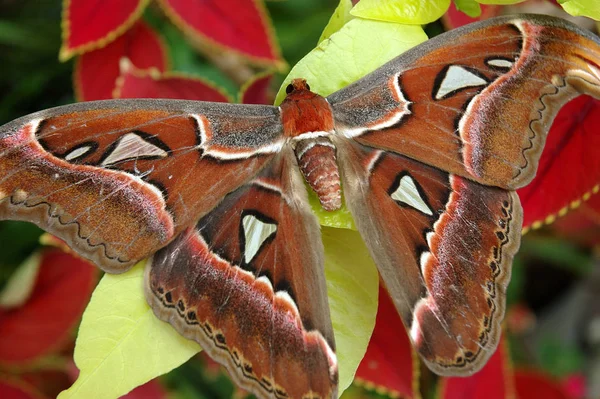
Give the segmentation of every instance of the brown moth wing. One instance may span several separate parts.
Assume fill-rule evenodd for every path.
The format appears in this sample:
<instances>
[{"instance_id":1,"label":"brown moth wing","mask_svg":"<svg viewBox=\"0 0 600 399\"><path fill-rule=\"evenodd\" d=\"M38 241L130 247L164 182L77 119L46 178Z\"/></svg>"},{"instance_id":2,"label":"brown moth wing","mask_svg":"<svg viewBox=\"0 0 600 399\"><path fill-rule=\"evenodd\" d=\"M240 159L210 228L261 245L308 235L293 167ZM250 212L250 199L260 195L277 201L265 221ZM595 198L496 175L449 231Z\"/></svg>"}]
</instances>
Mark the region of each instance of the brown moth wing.
<instances>
[{"instance_id":1,"label":"brown moth wing","mask_svg":"<svg viewBox=\"0 0 600 399\"><path fill-rule=\"evenodd\" d=\"M195 229L188 229L167 246L156 253L147 266L146 295L157 316L173 325L183 336L195 340L216 360L225 365L236 382L261 398L337 398L337 366L333 333L330 319L323 266L324 262L318 223L307 204L306 192L291 149L286 147L258 177L225 197L217 207L199 221Z\"/></svg>"},{"instance_id":2,"label":"brown moth wing","mask_svg":"<svg viewBox=\"0 0 600 399\"><path fill-rule=\"evenodd\" d=\"M436 37L398 57L362 79L327 97L333 110L336 132L366 145L403 154L420 161L485 184L514 189L524 186L533 178L549 126L560 107L578 94L586 93L600 99L600 39L566 21L549 17L528 15L502 17L463 27Z\"/></svg>"},{"instance_id":3,"label":"brown moth wing","mask_svg":"<svg viewBox=\"0 0 600 399\"><path fill-rule=\"evenodd\" d=\"M255 176L282 144L282 130L279 112L276 107L239 105L167 100L121 100L76 104L43 111L15 121L0 128L0 218L30 221L62 238L79 253L107 271L120 272L165 245L183 229L190 226L219 202L222 197Z\"/></svg>"},{"instance_id":4,"label":"brown moth wing","mask_svg":"<svg viewBox=\"0 0 600 399\"><path fill-rule=\"evenodd\" d=\"M505 294L510 275L513 256L519 247L522 215L519 199L515 192L480 184L390 152L371 149L340 137L336 142L339 151L345 196L347 204L414 343L422 357L434 372L444 375L469 374L481 368L494 351L498 341L505 304Z\"/></svg>"}]
</instances>

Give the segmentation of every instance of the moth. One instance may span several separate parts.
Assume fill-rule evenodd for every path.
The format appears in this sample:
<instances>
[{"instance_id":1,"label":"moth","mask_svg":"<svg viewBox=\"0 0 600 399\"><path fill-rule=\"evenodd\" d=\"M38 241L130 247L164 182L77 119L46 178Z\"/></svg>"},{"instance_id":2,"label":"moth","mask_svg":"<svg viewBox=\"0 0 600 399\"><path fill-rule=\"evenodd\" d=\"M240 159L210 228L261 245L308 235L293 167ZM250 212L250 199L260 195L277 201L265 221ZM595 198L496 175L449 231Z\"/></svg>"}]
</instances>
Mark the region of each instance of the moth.
<instances>
[{"instance_id":1,"label":"moth","mask_svg":"<svg viewBox=\"0 0 600 399\"><path fill-rule=\"evenodd\" d=\"M187 338L197 341L215 360L225 365L236 383L262 398L337 398L338 368L323 271L324 255L318 223L307 202L307 186L316 193L324 210L340 209L344 199L419 354L432 371L444 375L465 375L479 370L497 347L513 257L519 246L523 212L515 190L533 179L549 126L561 105L581 93L600 98L600 39L561 19L522 15L492 19L443 34L394 59L372 73L325 98L313 92L302 78L291 81L282 106L257 106L173 100L116 100L68 105L28 115L0 127L0 218L33 222L66 241L76 251L108 273L121 273L148 256L144 292L155 314Z\"/></svg>"}]
</instances>

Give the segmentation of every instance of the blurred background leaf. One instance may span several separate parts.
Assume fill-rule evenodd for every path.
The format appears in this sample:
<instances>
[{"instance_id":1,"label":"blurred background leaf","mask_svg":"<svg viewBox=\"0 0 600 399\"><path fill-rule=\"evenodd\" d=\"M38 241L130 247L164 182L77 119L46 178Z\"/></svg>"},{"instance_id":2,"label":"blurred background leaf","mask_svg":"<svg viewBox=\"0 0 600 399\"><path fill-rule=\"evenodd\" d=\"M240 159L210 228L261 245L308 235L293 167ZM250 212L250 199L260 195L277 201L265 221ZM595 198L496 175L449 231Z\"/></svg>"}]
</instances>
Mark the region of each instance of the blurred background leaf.
<instances>
[{"instance_id":1,"label":"blurred background leaf","mask_svg":"<svg viewBox=\"0 0 600 399\"><path fill-rule=\"evenodd\" d=\"M508 294L507 337L514 366L542 370L557 383L582 374L588 378L587 394L591 397L600 395L600 287L597 238L599 219L595 208L575 204L578 210L587 210L586 230L575 240L571 239L580 227L566 229L569 214L552 227L533 231L524 236L521 250L515 261ZM61 0L0 0L0 124L35 111L75 101L73 90L73 61L58 63L58 54L61 44ZM323 29L338 4L338 0L288 0L266 2L283 57L290 67L294 65L317 44ZM143 20L160 33L168 49L170 70L205 78L233 98L237 98L241 86L192 46L181 31L163 14L158 6L152 4L143 12ZM172 398L205 398L209 399L244 398L245 394L237 390L218 366L202 356L195 356L192 360L160 379ZM37 248L41 230L31 224L14 222L0 222L0 292L16 268ZM66 361L71 355L69 347L44 360L43 374L38 363L35 373L37 380L56 381L47 370L53 367L61 369L60 386L64 385ZM429 36L437 35L445 29L468 21L451 6L451 12L443 18L444 26L439 21L424 27ZM353 387L345 395L346 399L385 398L384 389L373 393L374 385L369 389ZM434 396L437 378L421 369L421 393L427 398ZM482 6L482 19L501 12L500 7ZM271 89L274 93L286 74L284 70L272 78ZM475 15L476 3L464 0L455 2ZM533 4L539 8L540 0L523 2L523 7ZM528 376L517 374L517 381L522 385ZM597 193L587 204L593 204L598 197ZM551 4L552 10L560 8Z\"/></svg>"}]
</instances>

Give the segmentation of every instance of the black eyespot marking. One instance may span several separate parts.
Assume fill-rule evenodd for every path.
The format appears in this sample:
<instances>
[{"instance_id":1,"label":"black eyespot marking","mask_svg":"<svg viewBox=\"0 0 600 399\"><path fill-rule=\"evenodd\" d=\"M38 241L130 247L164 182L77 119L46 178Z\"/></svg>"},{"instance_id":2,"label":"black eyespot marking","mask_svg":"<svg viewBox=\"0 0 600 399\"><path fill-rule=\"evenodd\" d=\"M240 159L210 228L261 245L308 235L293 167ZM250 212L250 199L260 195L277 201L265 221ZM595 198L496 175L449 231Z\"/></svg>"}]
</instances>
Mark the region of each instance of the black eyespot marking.
<instances>
[{"instance_id":1,"label":"black eyespot marking","mask_svg":"<svg viewBox=\"0 0 600 399\"><path fill-rule=\"evenodd\" d=\"M261 377L261 381L262 385L268 388L270 388L272 385L270 381L263 377L262 379Z\"/></svg>"},{"instance_id":2,"label":"black eyespot marking","mask_svg":"<svg viewBox=\"0 0 600 399\"><path fill-rule=\"evenodd\" d=\"M165 299L167 303L172 303L172 301L173 301L171 292L167 292L165 295Z\"/></svg>"},{"instance_id":3,"label":"black eyespot marking","mask_svg":"<svg viewBox=\"0 0 600 399\"><path fill-rule=\"evenodd\" d=\"M294 88L292 84L289 84L286 88L286 94L291 94L294 89Z\"/></svg>"},{"instance_id":4,"label":"black eyespot marking","mask_svg":"<svg viewBox=\"0 0 600 399\"><path fill-rule=\"evenodd\" d=\"M215 335L217 342L223 345L227 344L226 343L225 336L219 333Z\"/></svg>"},{"instance_id":5,"label":"black eyespot marking","mask_svg":"<svg viewBox=\"0 0 600 399\"><path fill-rule=\"evenodd\" d=\"M308 83L306 83L306 89L309 90L310 90L310 87Z\"/></svg>"}]
</instances>

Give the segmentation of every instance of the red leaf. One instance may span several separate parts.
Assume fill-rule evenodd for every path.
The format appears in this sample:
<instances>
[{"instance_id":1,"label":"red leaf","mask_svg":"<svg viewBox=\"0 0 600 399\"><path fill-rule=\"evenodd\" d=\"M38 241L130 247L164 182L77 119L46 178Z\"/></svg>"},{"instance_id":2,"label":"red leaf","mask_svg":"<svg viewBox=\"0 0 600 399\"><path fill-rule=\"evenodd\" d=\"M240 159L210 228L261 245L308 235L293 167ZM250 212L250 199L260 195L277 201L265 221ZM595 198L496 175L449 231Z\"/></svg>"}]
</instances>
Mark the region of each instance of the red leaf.
<instances>
[{"instance_id":1,"label":"red leaf","mask_svg":"<svg viewBox=\"0 0 600 399\"><path fill-rule=\"evenodd\" d=\"M469 17L468 15L457 9L455 4L452 4L447 11L442 17L442 22L447 31L478 21L494 17L500 15L502 11L502 5L492 5L480 4L481 14L479 17L473 18Z\"/></svg>"},{"instance_id":2,"label":"red leaf","mask_svg":"<svg viewBox=\"0 0 600 399\"><path fill-rule=\"evenodd\" d=\"M403 324L387 292L380 283L379 304L375 328L365 355L357 370L355 383L380 392L408 399L419 397L418 389L418 375L419 365L417 356L413 349Z\"/></svg>"},{"instance_id":3,"label":"red leaf","mask_svg":"<svg viewBox=\"0 0 600 399\"><path fill-rule=\"evenodd\" d=\"M272 93L269 93L270 84L273 76L273 72L267 72L258 74L253 77L243 85L240 91L240 102L246 104L272 104L273 100Z\"/></svg>"},{"instance_id":4,"label":"red leaf","mask_svg":"<svg viewBox=\"0 0 600 399\"><path fill-rule=\"evenodd\" d=\"M35 389L27 384L21 381L14 379L10 378L6 379L0 375L0 398L13 399L43 399L46 397L35 391Z\"/></svg>"},{"instance_id":5,"label":"red leaf","mask_svg":"<svg viewBox=\"0 0 600 399\"><path fill-rule=\"evenodd\" d=\"M76 254L66 242L51 234L46 232L44 232L39 239L39 243L44 246L49 246L58 248L64 252L71 254L75 254L74 256L78 256Z\"/></svg>"},{"instance_id":6,"label":"red leaf","mask_svg":"<svg viewBox=\"0 0 600 399\"><path fill-rule=\"evenodd\" d=\"M512 371L506 349L506 345L502 340L496 351L480 371L468 377L450 377L442 379L439 398L444 399L476 399L480 398L493 399L498 399L515 398Z\"/></svg>"},{"instance_id":7,"label":"red leaf","mask_svg":"<svg viewBox=\"0 0 600 399\"><path fill-rule=\"evenodd\" d=\"M193 39L201 43L219 47L236 52L254 62L263 65L279 65L283 64L270 20L262 0L158 0L167 15L179 28Z\"/></svg>"},{"instance_id":8,"label":"red leaf","mask_svg":"<svg viewBox=\"0 0 600 399\"><path fill-rule=\"evenodd\" d=\"M69 388L73 384L65 370L53 369L35 369L33 370L18 374L18 378L23 382L28 384L38 392L50 398L56 398L60 392Z\"/></svg>"},{"instance_id":9,"label":"red leaf","mask_svg":"<svg viewBox=\"0 0 600 399\"><path fill-rule=\"evenodd\" d=\"M536 316L532 309L523 303L516 303L508 308L505 317L504 325L506 326L506 330L515 335L523 335L533 330L537 323Z\"/></svg>"},{"instance_id":10,"label":"red leaf","mask_svg":"<svg viewBox=\"0 0 600 399\"><path fill-rule=\"evenodd\" d=\"M584 202L575 210L571 212L564 217L557 220L553 227L556 231L572 240L587 246L592 247L600 244L600 195L594 193L588 201Z\"/></svg>"},{"instance_id":11,"label":"red leaf","mask_svg":"<svg viewBox=\"0 0 600 399\"><path fill-rule=\"evenodd\" d=\"M59 347L69 335L72 327L76 324L89 300L93 289L96 283L96 268L88 262L54 249L47 251L43 254L40 269L32 295L22 307L0 313L0 363L15 365L19 365L31 362Z\"/></svg>"},{"instance_id":12,"label":"red leaf","mask_svg":"<svg viewBox=\"0 0 600 399\"><path fill-rule=\"evenodd\" d=\"M527 186L518 191L524 210L524 228L540 228L543 224L553 222L557 216L563 216L569 210L577 207L600 188L600 157L596 154L600 144L600 135L596 133L600 124L600 101L582 95L564 106L557 116L550 130L535 179Z\"/></svg>"},{"instance_id":13,"label":"red leaf","mask_svg":"<svg viewBox=\"0 0 600 399\"><path fill-rule=\"evenodd\" d=\"M166 391L158 381L156 378L136 388L127 394L121 397L121 399L166 399L168 396Z\"/></svg>"},{"instance_id":14,"label":"red leaf","mask_svg":"<svg viewBox=\"0 0 600 399\"><path fill-rule=\"evenodd\" d=\"M515 387L518 399L535 399L539 398L550 399L569 399L569 396L566 394L558 383L554 381L548 376L538 371L528 370L517 370L515 373Z\"/></svg>"},{"instance_id":15,"label":"red leaf","mask_svg":"<svg viewBox=\"0 0 600 399\"><path fill-rule=\"evenodd\" d=\"M208 82L198 78L193 78L177 73L168 73L161 74L157 69L142 70L135 68L128 61L122 63L121 74L118 80L114 95L115 98L158 98L179 99L220 102L230 102L230 98L225 93Z\"/></svg>"},{"instance_id":16,"label":"red leaf","mask_svg":"<svg viewBox=\"0 0 600 399\"><path fill-rule=\"evenodd\" d=\"M586 375L582 372L578 372L576 373L567 375L561 379L560 384L561 388L566 395L572 399L581 399L586 398L587 385Z\"/></svg>"},{"instance_id":17,"label":"red leaf","mask_svg":"<svg viewBox=\"0 0 600 399\"><path fill-rule=\"evenodd\" d=\"M120 73L119 68L119 61L124 57L128 58L137 68L147 68L154 67L163 72L168 66L167 49L159 35L147 25L140 21L118 39L103 48L83 54L77 61L74 74L74 83L77 101L86 101L106 99L112 98L112 93Z\"/></svg>"},{"instance_id":18,"label":"red leaf","mask_svg":"<svg viewBox=\"0 0 600 399\"><path fill-rule=\"evenodd\" d=\"M63 62L76 54L81 54L88 51L104 47L121 35L140 17L149 0L105 0L101 2L94 0L65 0L62 19L63 35L63 41L59 57Z\"/></svg>"}]
</instances>

